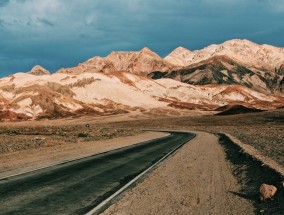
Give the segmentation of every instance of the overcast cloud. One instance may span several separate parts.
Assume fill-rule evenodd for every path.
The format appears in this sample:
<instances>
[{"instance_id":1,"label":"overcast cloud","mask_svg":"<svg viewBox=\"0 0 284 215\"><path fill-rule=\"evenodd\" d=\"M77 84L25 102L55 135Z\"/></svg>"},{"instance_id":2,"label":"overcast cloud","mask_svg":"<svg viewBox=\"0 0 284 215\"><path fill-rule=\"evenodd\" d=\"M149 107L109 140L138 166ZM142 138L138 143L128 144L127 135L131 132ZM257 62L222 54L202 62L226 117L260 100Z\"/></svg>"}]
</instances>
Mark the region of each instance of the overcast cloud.
<instances>
[{"instance_id":1,"label":"overcast cloud","mask_svg":"<svg viewBox=\"0 0 284 215\"><path fill-rule=\"evenodd\" d=\"M259 43L271 44L277 46L284 46L283 36L284 32L284 0L155 0L30 0L0 0L0 77L20 71L28 71L34 64L39 64L53 72L62 67L74 66L96 55L104 56L113 50L139 50L146 45L163 57L177 46L183 46L190 49L199 49L212 43L221 43L228 39L243 38Z\"/></svg>"}]
</instances>

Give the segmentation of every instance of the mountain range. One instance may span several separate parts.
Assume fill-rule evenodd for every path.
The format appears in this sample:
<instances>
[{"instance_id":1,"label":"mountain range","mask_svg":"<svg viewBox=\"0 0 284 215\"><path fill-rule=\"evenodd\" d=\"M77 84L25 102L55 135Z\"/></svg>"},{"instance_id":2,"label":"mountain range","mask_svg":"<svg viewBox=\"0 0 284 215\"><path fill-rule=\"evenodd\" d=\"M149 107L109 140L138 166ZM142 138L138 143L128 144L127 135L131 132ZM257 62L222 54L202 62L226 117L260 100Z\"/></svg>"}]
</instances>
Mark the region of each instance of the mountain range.
<instances>
[{"instance_id":1,"label":"mountain range","mask_svg":"<svg viewBox=\"0 0 284 215\"><path fill-rule=\"evenodd\" d=\"M178 113L181 110L218 110L231 105L238 105L265 110L284 106L284 49L267 45L261 45L245 40L231 40L222 44L209 46L201 50L191 51L185 48L179 47L164 58L153 52L147 47L139 51L123 52L113 52L104 58L96 56L72 68L63 68L52 74L41 66L36 66L28 73L17 73L0 79L0 120L22 120L76 116L84 114L91 114L100 115L126 113L135 111L140 112L159 111L166 110Z\"/></svg>"}]
</instances>

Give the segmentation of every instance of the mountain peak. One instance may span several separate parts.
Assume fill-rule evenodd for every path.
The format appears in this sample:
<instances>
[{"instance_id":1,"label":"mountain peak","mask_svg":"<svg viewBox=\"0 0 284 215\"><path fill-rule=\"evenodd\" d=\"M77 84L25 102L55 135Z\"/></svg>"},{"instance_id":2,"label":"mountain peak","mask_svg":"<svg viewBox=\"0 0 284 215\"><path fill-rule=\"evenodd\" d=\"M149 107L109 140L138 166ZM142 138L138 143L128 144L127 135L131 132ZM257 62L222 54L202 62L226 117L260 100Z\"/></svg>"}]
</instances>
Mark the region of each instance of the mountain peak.
<instances>
[{"instance_id":1,"label":"mountain peak","mask_svg":"<svg viewBox=\"0 0 284 215\"><path fill-rule=\"evenodd\" d=\"M185 48L180 46L181 47L178 47L174 50L167 56L166 55L165 60L175 65L180 66L185 66L189 65L189 64L191 60L194 55L193 52Z\"/></svg>"},{"instance_id":2,"label":"mountain peak","mask_svg":"<svg viewBox=\"0 0 284 215\"><path fill-rule=\"evenodd\" d=\"M148 54L152 54L159 55L157 54L150 49L151 48L145 47L138 52L142 53L140 52Z\"/></svg>"},{"instance_id":3,"label":"mountain peak","mask_svg":"<svg viewBox=\"0 0 284 215\"><path fill-rule=\"evenodd\" d=\"M140 52L152 52L150 48L146 47L145 47L141 49Z\"/></svg>"},{"instance_id":4,"label":"mountain peak","mask_svg":"<svg viewBox=\"0 0 284 215\"><path fill-rule=\"evenodd\" d=\"M171 52L168 56L175 56L179 57L177 56L182 56L186 57L191 56L193 52L186 48L180 46L178 47Z\"/></svg>"},{"instance_id":5,"label":"mountain peak","mask_svg":"<svg viewBox=\"0 0 284 215\"><path fill-rule=\"evenodd\" d=\"M157 53L153 52L150 48L146 47L142 48L139 52L139 54L150 55L152 57L161 59L159 58L161 58Z\"/></svg>"},{"instance_id":6,"label":"mountain peak","mask_svg":"<svg viewBox=\"0 0 284 215\"><path fill-rule=\"evenodd\" d=\"M249 40L245 39L234 39L226 41L222 44L219 45L242 45L255 46L259 46L259 44L257 44Z\"/></svg>"},{"instance_id":7,"label":"mountain peak","mask_svg":"<svg viewBox=\"0 0 284 215\"><path fill-rule=\"evenodd\" d=\"M30 74L37 76L48 75L52 74L50 72L41 66L39 65L37 65L33 67L30 72L27 73Z\"/></svg>"},{"instance_id":8,"label":"mountain peak","mask_svg":"<svg viewBox=\"0 0 284 215\"><path fill-rule=\"evenodd\" d=\"M181 46L178 47L172 51L172 53L175 52L187 52L191 53L192 52L188 49Z\"/></svg>"}]
</instances>

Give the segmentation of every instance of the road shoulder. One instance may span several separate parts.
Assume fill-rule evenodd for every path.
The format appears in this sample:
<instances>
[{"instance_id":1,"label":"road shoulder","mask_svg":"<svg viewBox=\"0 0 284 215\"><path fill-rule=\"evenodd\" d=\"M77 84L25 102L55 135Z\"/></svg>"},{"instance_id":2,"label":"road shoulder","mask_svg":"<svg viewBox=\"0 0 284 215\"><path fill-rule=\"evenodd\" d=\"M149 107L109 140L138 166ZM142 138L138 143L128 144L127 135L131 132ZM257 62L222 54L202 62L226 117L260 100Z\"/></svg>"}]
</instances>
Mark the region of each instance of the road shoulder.
<instances>
[{"instance_id":1,"label":"road shoulder","mask_svg":"<svg viewBox=\"0 0 284 215\"><path fill-rule=\"evenodd\" d=\"M203 132L193 132L197 133L197 137L184 146L175 154L170 158L164 162L139 184L124 195L124 197L105 211L103 215L114 214L122 215L127 214L184 214L219 214L254 214L254 207L250 201L233 194L238 192L241 188L237 180L232 173L227 161L225 153L222 147L218 142L218 138L215 135Z\"/></svg>"}]
</instances>

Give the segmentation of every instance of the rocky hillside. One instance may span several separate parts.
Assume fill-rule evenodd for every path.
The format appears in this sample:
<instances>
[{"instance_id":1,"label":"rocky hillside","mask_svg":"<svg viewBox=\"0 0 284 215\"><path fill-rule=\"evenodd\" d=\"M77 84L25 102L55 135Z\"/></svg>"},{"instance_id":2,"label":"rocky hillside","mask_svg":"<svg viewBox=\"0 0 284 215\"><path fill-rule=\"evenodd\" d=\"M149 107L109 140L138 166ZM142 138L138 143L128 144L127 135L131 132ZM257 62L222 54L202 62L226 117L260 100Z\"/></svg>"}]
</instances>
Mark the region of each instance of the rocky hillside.
<instances>
[{"instance_id":1,"label":"rocky hillside","mask_svg":"<svg viewBox=\"0 0 284 215\"><path fill-rule=\"evenodd\" d=\"M169 62L177 66L183 66L184 68L163 74L158 72L149 75L155 78L164 77L174 78L185 83L196 84L237 84L249 87L255 90L277 94L283 94L284 88L284 48L275 47L268 45L260 45L247 40L237 40L230 40L218 45L214 44L200 50L190 51L184 48L178 48L168 55L165 59Z\"/></svg>"},{"instance_id":2,"label":"rocky hillside","mask_svg":"<svg viewBox=\"0 0 284 215\"><path fill-rule=\"evenodd\" d=\"M128 72L118 72L109 74L99 73L90 73L86 72L78 75L58 73L50 75L44 75L38 76L24 73L20 73L4 78L0 79L0 114L1 120L20 120L44 118L51 118L86 114L90 113L98 115L125 113L133 111L146 111L168 109L172 109L179 110L183 109L194 110L213 110L221 106L232 104L241 104L252 107L263 109L268 109L284 105L284 98L263 94L242 86L230 85L218 85L196 86L183 83L170 79L163 79L155 80Z\"/></svg>"},{"instance_id":3,"label":"rocky hillside","mask_svg":"<svg viewBox=\"0 0 284 215\"><path fill-rule=\"evenodd\" d=\"M225 55L217 55L198 63L195 63L181 69L168 72L161 72L157 71L148 75L154 79L165 78L169 78L177 80L185 83L197 85L218 84L232 84L245 86L253 89L257 91L262 92L277 94L282 94L284 91L284 74L278 70L273 72L265 71L247 66L241 62L229 57Z\"/></svg>"}]
</instances>

